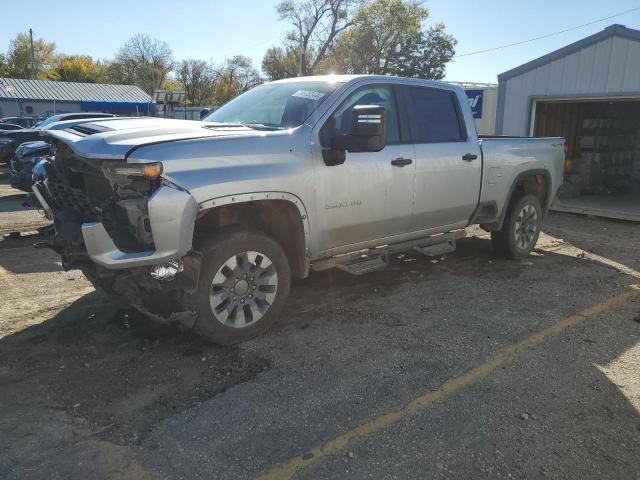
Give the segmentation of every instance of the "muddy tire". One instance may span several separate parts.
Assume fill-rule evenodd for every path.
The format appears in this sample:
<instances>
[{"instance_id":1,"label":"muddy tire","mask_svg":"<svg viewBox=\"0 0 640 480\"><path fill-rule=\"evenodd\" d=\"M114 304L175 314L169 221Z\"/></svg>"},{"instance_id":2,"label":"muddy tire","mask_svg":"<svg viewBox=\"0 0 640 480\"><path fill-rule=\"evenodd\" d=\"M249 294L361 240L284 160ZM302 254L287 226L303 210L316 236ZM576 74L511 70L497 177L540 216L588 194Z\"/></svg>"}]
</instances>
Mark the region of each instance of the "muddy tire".
<instances>
[{"instance_id":1,"label":"muddy tire","mask_svg":"<svg viewBox=\"0 0 640 480\"><path fill-rule=\"evenodd\" d=\"M501 230L491 232L492 245L496 253L514 259L520 259L526 257L532 251L536 244L541 230L542 210L539 200L533 195L522 192L515 192L508 207Z\"/></svg>"},{"instance_id":2,"label":"muddy tire","mask_svg":"<svg viewBox=\"0 0 640 480\"><path fill-rule=\"evenodd\" d=\"M197 333L211 342L221 345L228 345L241 342L260 334L269 328L275 323L288 295L291 282L291 273L288 260L285 253L278 243L266 234L238 229L228 229L206 240L202 247L203 257L196 297L196 309L197 317L194 328Z\"/></svg>"}]
</instances>

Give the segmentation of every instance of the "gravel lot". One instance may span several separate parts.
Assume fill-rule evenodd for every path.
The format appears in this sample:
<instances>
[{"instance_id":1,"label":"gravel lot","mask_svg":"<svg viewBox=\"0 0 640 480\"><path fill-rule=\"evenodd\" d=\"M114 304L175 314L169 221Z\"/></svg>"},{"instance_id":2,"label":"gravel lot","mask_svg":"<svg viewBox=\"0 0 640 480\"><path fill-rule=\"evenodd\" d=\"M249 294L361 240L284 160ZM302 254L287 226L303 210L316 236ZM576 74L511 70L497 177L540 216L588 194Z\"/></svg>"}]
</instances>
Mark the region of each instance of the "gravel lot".
<instances>
[{"instance_id":1,"label":"gravel lot","mask_svg":"<svg viewBox=\"0 0 640 480\"><path fill-rule=\"evenodd\" d=\"M549 215L535 255L517 262L494 258L486 233L471 228L456 253L436 260L414 254L395 259L389 269L358 278L339 271L317 273L295 285L278 329L237 347L217 348L178 328L158 326L131 312L119 311L90 286L79 271L63 272L54 252L31 247L40 238L31 232L46 224L38 212L22 209L20 193L0 184L0 232L23 231L0 242L0 479L241 479L245 478L354 479L535 478L588 479L640 479L640 292L631 287L640 281L640 225L561 214Z\"/></svg>"}]
</instances>

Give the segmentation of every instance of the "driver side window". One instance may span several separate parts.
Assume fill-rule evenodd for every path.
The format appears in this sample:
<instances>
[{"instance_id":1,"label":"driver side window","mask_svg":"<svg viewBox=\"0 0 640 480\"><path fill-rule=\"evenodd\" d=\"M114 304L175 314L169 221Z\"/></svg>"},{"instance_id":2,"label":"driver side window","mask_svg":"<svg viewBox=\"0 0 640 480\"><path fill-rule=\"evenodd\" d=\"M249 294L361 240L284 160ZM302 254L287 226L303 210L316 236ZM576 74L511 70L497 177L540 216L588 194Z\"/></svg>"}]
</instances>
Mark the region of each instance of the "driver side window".
<instances>
[{"instance_id":1,"label":"driver side window","mask_svg":"<svg viewBox=\"0 0 640 480\"><path fill-rule=\"evenodd\" d=\"M329 147L333 137L348 134L352 123L353 107L360 105L375 105L384 106L386 115L385 118L386 144L398 143L400 139L398 120L395 98L391 86L369 86L362 88L351 94L332 115L322 128L320 134L320 142L323 147Z\"/></svg>"}]
</instances>

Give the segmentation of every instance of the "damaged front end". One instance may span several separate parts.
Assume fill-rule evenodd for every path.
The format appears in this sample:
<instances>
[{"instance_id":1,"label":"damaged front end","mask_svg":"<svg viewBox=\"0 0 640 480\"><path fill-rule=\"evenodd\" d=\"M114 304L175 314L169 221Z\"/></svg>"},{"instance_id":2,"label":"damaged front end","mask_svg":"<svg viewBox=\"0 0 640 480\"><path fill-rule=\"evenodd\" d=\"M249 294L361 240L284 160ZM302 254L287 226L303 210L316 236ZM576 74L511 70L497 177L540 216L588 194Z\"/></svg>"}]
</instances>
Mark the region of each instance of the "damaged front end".
<instances>
[{"instance_id":1,"label":"damaged front end","mask_svg":"<svg viewBox=\"0 0 640 480\"><path fill-rule=\"evenodd\" d=\"M45 178L34 184L33 191L45 210L53 219L55 230L54 242L49 246L61 255L64 269L80 268L93 283L111 296L136 308L152 318L164 322L178 320L190 326L195 319L192 306L192 298L196 289L201 257L192 250L193 229L198 207L192 196L186 191L161 178L162 165L158 163L129 163L125 160L84 158L77 155L65 144L61 142L55 145L55 159L47 164Z\"/></svg>"}]
</instances>

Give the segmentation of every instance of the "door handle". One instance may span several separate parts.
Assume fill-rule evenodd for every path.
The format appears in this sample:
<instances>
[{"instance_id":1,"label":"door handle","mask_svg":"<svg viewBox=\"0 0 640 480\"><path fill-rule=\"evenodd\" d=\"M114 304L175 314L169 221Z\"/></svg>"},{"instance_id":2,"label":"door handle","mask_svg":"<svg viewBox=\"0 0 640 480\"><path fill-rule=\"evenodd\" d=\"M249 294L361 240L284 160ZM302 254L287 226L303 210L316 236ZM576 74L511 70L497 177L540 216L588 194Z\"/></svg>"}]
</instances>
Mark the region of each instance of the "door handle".
<instances>
[{"instance_id":1,"label":"door handle","mask_svg":"<svg viewBox=\"0 0 640 480\"><path fill-rule=\"evenodd\" d=\"M462 156L462 160L469 162L477 159L478 157L478 155L470 153L468 153Z\"/></svg>"},{"instance_id":2,"label":"door handle","mask_svg":"<svg viewBox=\"0 0 640 480\"><path fill-rule=\"evenodd\" d=\"M403 167L412 163L412 159L409 159L400 157L395 159L391 160L391 165L401 167Z\"/></svg>"}]
</instances>

